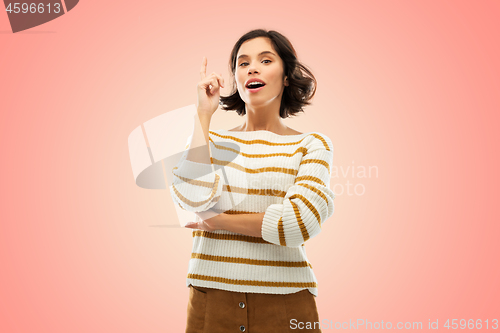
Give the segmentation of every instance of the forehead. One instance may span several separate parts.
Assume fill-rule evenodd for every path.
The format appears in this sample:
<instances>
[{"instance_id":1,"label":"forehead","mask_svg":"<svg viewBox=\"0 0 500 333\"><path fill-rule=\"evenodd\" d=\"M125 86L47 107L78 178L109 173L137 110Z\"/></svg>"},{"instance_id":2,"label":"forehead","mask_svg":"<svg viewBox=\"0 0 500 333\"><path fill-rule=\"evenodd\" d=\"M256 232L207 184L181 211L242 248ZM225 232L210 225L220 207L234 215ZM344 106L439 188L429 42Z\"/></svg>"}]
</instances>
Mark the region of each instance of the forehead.
<instances>
[{"instance_id":1,"label":"forehead","mask_svg":"<svg viewBox=\"0 0 500 333\"><path fill-rule=\"evenodd\" d=\"M277 55L277 53L269 39L265 37L258 37L244 42L240 47L237 54L237 59L241 55L247 55L251 57L256 56L263 51L270 51Z\"/></svg>"}]
</instances>

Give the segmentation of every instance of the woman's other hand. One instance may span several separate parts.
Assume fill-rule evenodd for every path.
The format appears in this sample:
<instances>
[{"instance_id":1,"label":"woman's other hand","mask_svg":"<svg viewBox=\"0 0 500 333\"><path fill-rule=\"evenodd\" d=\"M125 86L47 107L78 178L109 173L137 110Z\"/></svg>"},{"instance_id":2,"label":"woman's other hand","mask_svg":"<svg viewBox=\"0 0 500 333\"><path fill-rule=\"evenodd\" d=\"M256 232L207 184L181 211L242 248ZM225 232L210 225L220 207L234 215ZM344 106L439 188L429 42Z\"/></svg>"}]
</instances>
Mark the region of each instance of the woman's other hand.
<instances>
[{"instance_id":1,"label":"woman's other hand","mask_svg":"<svg viewBox=\"0 0 500 333\"><path fill-rule=\"evenodd\" d=\"M201 80L199 82L197 86L197 92L198 100L197 111L200 116L212 116L217 109L219 104L220 92L220 88L224 86L224 79L222 78L222 74L218 74L214 72L208 76L206 76L207 62L207 58L203 57L202 65L200 71Z\"/></svg>"},{"instance_id":2,"label":"woman's other hand","mask_svg":"<svg viewBox=\"0 0 500 333\"><path fill-rule=\"evenodd\" d=\"M185 226L186 228L199 229L207 231L212 231L222 229L224 225L226 218L228 215L224 213L217 214L210 210L205 212L194 213L202 220L198 222L188 222Z\"/></svg>"}]
</instances>

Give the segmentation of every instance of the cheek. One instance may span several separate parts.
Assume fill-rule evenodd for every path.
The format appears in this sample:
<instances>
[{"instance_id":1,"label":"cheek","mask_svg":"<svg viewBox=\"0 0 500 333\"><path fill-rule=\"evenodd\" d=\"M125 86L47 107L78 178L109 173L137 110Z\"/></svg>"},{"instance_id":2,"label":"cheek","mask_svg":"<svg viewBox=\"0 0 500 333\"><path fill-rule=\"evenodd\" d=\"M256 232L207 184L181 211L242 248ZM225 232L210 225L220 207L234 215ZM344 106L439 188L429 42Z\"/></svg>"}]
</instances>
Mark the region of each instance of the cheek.
<instances>
[{"instance_id":1,"label":"cheek","mask_svg":"<svg viewBox=\"0 0 500 333\"><path fill-rule=\"evenodd\" d=\"M282 80L282 79L284 76L284 72L282 68L278 68L280 69L276 70L275 74L277 78L277 79Z\"/></svg>"},{"instance_id":2,"label":"cheek","mask_svg":"<svg viewBox=\"0 0 500 333\"><path fill-rule=\"evenodd\" d=\"M282 78L283 74L281 70L278 68L277 68L274 70L269 72L269 79L278 84L278 85L282 82Z\"/></svg>"},{"instance_id":3,"label":"cheek","mask_svg":"<svg viewBox=\"0 0 500 333\"><path fill-rule=\"evenodd\" d=\"M236 73L235 76L236 81L237 85L237 86L241 86L244 85L244 81L243 77L240 73Z\"/></svg>"}]
</instances>

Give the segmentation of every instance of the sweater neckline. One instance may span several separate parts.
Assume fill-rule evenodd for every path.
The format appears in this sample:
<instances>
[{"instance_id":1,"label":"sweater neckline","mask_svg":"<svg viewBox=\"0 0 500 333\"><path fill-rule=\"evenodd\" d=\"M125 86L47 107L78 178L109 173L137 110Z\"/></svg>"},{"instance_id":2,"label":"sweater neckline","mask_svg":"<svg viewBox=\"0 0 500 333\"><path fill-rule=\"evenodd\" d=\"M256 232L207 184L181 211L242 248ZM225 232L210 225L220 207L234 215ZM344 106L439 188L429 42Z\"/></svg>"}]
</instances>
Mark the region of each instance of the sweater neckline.
<instances>
[{"instance_id":1,"label":"sweater neckline","mask_svg":"<svg viewBox=\"0 0 500 333\"><path fill-rule=\"evenodd\" d=\"M265 130L245 131L232 131L223 129L220 129L216 130L212 130L210 131L217 132L222 132L232 134L239 134L246 135L247 133L251 134L252 133L268 133L274 136L279 137L297 137L307 135L316 132L308 132L300 134L288 135L282 135L269 131Z\"/></svg>"}]
</instances>

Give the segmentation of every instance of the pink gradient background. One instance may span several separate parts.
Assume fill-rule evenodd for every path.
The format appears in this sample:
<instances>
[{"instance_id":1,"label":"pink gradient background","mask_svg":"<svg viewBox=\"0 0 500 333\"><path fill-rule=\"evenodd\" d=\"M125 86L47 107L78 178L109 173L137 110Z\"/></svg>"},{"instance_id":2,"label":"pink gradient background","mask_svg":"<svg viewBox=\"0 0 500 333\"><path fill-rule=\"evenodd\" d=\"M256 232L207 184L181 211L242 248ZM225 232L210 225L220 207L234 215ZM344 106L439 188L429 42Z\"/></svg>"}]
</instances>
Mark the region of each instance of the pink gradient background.
<instances>
[{"instance_id":1,"label":"pink gradient background","mask_svg":"<svg viewBox=\"0 0 500 333\"><path fill-rule=\"evenodd\" d=\"M305 244L319 283L318 308L321 320L342 321L363 319L375 322L423 322L438 320L442 331L445 319L500 319L499 214L499 179L500 41L499 1L351 1L315 2L292 1L135 2L86 0L65 16L25 32L12 35L5 11L0 14L1 187L0 262L0 332L184 332L188 292L185 282L192 241L191 230L164 227L176 223L174 207L167 190L145 190L134 184L126 140L133 129L157 115L196 102L196 89L202 57L208 57L208 72L222 72L228 83L227 63L232 46L241 35L254 28L275 29L290 38L300 58L315 73L319 86L312 106L287 124L300 131L318 131L330 136L335 147L334 164L337 168L377 166L379 177L363 178L350 174L332 178L336 209L318 237ZM217 112L213 128L231 128L242 121L233 113ZM347 182L364 186L364 195L347 194Z\"/></svg>"}]
</instances>

